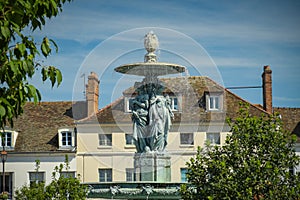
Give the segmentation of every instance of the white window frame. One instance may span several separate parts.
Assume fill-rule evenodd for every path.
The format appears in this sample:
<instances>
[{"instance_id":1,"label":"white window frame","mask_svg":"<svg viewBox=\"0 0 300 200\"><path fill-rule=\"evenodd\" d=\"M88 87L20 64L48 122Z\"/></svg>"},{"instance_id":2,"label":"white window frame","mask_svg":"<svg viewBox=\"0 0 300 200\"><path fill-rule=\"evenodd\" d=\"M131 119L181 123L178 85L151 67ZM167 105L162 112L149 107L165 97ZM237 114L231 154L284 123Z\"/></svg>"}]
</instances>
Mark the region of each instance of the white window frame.
<instances>
[{"instance_id":1,"label":"white window frame","mask_svg":"<svg viewBox=\"0 0 300 200\"><path fill-rule=\"evenodd\" d=\"M98 143L100 147L112 147L112 141L113 143L112 138L112 134L98 134ZM109 141L107 136L111 137L110 138L110 142L107 141ZM105 142L101 144L101 141L103 141ZM101 138L102 137L104 138Z\"/></svg>"},{"instance_id":2,"label":"white window frame","mask_svg":"<svg viewBox=\"0 0 300 200\"><path fill-rule=\"evenodd\" d=\"M31 185L34 181L35 183L44 182L45 184L46 180L46 173L44 172L39 172L33 171L35 172L28 172L29 180L29 184ZM31 175L34 175L38 178L36 179L31 179ZM40 177L42 177L42 180L39 180ZM42 176L39 176L40 175Z\"/></svg>"},{"instance_id":3,"label":"white window frame","mask_svg":"<svg viewBox=\"0 0 300 200\"><path fill-rule=\"evenodd\" d=\"M207 93L206 96L206 109L209 111L222 111L223 109L223 94L217 93Z\"/></svg>"},{"instance_id":4,"label":"white window frame","mask_svg":"<svg viewBox=\"0 0 300 200\"><path fill-rule=\"evenodd\" d=\"M75 146L75 133L74 128L62 128L58 130L59 146L60 149L67 149L74 148ZM65 144L63 144L63 133L66 133L71 134L71 144L68 144L68 142ZM68 140L66 137L66 141Z\"/></svg>"},{"instance_id":5,"label":"white window frame","mask_svg":"<svg viewBox=\"0 0 300 200\"><path fill-rule=\"evenodd\" d=\"M10 130L4 130L4 132L2 131L0 131L0 149L4 148L3 147L2 141L2 137L3 133L5 136L4 141L5 139L4 143L4 147L7 149L5 150L13 150L15 146L16 141L18 134L18 132ZM10 136L9 140L11 141L8 141L7 133L11 134L10 135ZM10 145L7 144L10 143Z\"/></svg>"},{"instance_id":6,"label":"white window frame","mask_svg":"<svg viewBox=\"0 0 300 200\"><path fill-rule=\"evenodd\" d=\"M126 182L132 182L136 181L135 178L135 172L134 168L126 168Z\"/></svg>"},{"instance_id":7,"label":"white window frame","mask_svg":"<svg viewBox=\"0 0 300 200\"><path fill-rule=\"evenodd\" d=\"M128 146L134 146L135 144L134 143L133 134L131 133L125 133L125 145ZM131 137L131 143L127 143L128 139L127 141L127 137Z\"/></svg>"},{"instance_id":8,"label":"white window frame","mask_svg":"<svg viewBox=\"0 0 300 200\"><path fill-rule=\"evenodd\" d=\"M61 132L62 138L62 146L73 146L72 141L72 132L67 131L63 131Z\"/></svg>"},{"instance_id":9,"label":"white window frame","mask_svg":"<svg viewBox=\"0 0 300 200\"><path fill-rule=\"evenodd\" d=\"M207 132L206 135L206 140L210 142L210 144L215 145L220 145L221 143L221 133L219 132ZM216 142L215 138L216 139L215 135L218 135L218 139ZM212 137L213 139L213 140L211 139Z\"/></svg>"},{"instance_id":10,"label":"white window frame","mask_svg":"<svg viewBox=\"0 0 300 200\"><path fill-rule=\"evenodd\" d=\"M172 94L167 94L169 97L171 101L170 108L171 106L171 110L177 112L175 111L179 112L181 111L181 110L182 94L176 94L178 95ZM177 102L176 104L174 103Z\"/></svg>"},{"instance_id":11,"label":"white window frame","mask_svg":"<svg viewBox=\"0 0 300 200\"><path fill-rule=\"evenodd\" d=\"M62 171L60 175L61 176L67 178L76 178L76 172L74 171Z\"/></svg>"},{"instance_id":12,"label":"white window frame","mask_svg":"<svg viewBox=\"0 0 300 200\"><path fill-rule=\"evenodd\" d=\"M171 106L171 110L174 111L179 111L180 109L180 105L179 101L181 99L175 96L170 96L171 101L171 105L169 106ZM175 100L177 102L175 105Z\"/></svg>"},{"instance_id":13,"label":"white window frame","mask_svg":"<svg viewBox=\"0 0 300 200\"><path fill-rule=\"evenodd\" d=\"M133 112L132 111L130 107L131 105L130 106L130 101L131 101L135 99L135 97L125 97L124 100L124 108L125 112L129 113Z\"/></svg>"},{"instance_id":14,"label":"white window frame","mask_svg":"<svg viewBox=\"0 0 300 200\"><path fill-rule=\"evenodd\" d=\"M98 171L99 178L99 182L108 182L112 182L113 180L113 172L111 168L104 168L106 169L99 168ZM102 181L101 180L100 176L101 174L102 171L104 174L104 180ZM111 180L107 179L109 178L110 175Z\"/></svg>"},{"instance_id":15,"label":"white window frame","mask_svg":"<svg viewBox=\"0 0 300 200\"><path fill-rule=\"evenodd\" d=\"M181 133L180 134L180 145L183 146L193 146L195 142L194 139L194 133L192 132L183 132ZM190 137L188 138L193 140L190 142L186 142L188 143L184 142L186 140L182 140L182 136L185 135L191 135L191 139Z\"/></svg>"}]
</instances>

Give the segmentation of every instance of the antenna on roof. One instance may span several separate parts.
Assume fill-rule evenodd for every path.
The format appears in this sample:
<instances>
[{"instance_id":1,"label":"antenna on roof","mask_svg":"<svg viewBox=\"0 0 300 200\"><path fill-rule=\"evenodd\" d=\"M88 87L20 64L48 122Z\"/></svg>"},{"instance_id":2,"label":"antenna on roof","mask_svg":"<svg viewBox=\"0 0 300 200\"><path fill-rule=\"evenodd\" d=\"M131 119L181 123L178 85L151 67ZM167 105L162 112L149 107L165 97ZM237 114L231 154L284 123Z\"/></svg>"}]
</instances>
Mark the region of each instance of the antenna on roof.
<instances>
[{"instance_id":1,"label":"antenna on roof","mask_svg":"<svg viewBox=\"0 0 300 200\"><path fill-rule=\"evenodd\" d=\"M226 89L251 89L258 88L262 88L262 86L239 86L237 87L226 87Z\"/></svg>"},{"instance_id":2,"label":"antenna on roof","mask_svg":"<svg viewBox=\"0 0 300 200\"><path fill-rule=\"evenodd\" d=\"M79 77L82 78L83 78L83 85L84 83L83 88L83 94L85 99L86 97L86 86L85 77L85 73L84 73Z\"/></svg>"}]
</instances>

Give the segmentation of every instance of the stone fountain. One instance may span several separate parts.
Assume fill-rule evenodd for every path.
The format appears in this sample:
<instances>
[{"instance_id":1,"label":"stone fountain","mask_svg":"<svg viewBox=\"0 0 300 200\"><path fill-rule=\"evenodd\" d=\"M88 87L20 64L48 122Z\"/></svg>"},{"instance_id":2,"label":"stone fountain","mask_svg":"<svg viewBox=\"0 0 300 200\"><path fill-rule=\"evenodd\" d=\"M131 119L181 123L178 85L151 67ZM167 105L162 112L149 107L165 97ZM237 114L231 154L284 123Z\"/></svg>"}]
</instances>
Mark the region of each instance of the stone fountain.
<instances>
[{"instance_id":1,"label":"stone fountain","mask_svg":"<svg viewBox=\"0 0 300 200\"><path fill-rule=\"evenodd\" d=\"M119 183L116 185L102 184L102 187L97 186L93 186L91 197L98 194L103 197L117 198L136 199L179 199L179 183L170 183L171 179L171 166L170 157L166 151L168 133L172 123L173 114L171 108L171 102L169 96L163 93L165 88L163 83L157 77L172 74L176 74L185 72L186 68L180 65L171 63L157 62L157 57L155 53L159 45L157 37L152 31L145 35L144 41L144 45L147 52L144 58L144 62L135 63L122 65L116 68L115 71L124 74L142 76L143 80L134 84L135 96L130 105L132 111L133 131L133 136L136 148L136 152L134 158L134 163L136 183Z\"/></svg>"},{"instance_id":2,"label":"stone fountain","mask_svg":"<svg viewBox=\"0 0 300 200\"><path fill-rule=\"evenodd\" d=\"M114 69L119 73L142 76L144 77L142 82L136 82L134 86L137 95L130 105L132 111L133 129L133 136L137 152L134 158L134 164L137 181L146 181L169 182L171 181L171 176L170 157L165 151L167 144L168 133L170 128L173 115L171 108L171 102L168 95L163 95L164 85L157 77L160 76L185 72L185 67L176 64L157 62L157 57L155 52L159 45L157 37L152 31L145 35L144 42L145 49L147 50L143 63L136 63L123 65Z\"/></svg>"}]
</instances>

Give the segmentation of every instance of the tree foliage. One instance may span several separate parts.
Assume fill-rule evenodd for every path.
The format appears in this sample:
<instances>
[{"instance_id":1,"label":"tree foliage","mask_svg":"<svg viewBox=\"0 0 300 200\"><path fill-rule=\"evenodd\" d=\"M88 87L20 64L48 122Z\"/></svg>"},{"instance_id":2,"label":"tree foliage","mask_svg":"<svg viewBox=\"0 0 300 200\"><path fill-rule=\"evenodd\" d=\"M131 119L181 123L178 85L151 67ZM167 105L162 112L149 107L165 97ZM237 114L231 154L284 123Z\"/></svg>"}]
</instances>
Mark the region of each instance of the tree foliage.
<instances>
[{"instance_id":1,"label":"tree foliage","mask_svg":"<svg viewBox=\"0 0 300 200\"><path fill-rule=\"evenodd\" d=\"M57 46L54 41L46 37L45 37L38 43L35 42L33 37L29 34L24 34L24 29L27 28L31 30L31 33L38 28L39 30L46 23L46 19L57 16L60 11L62 11L62 5L67 1L72 1L70 0L0 0L0 127L4 127L8 123L13 127L13 118L15 118L22 113L25 102L32 99L37 103L41 98L40 91L33 85L28 83L28 79L32 77L38 69L40 69L42 78L43 81L50 80L52 87L56 84L59 85L62 80L62 74L55 66L45 66L35 61L38 56L48 57L51 53L53 48L57 51Z\"/></svg>"},{"instance_id":2,"label":"tree foliage","mask_svg":"<svg viewBox=\"0 0 300 200\"><path fill-rule=\"evenodd\" d=\"M225 143L222 147L207 145L204 149L199 148L196 157L191 159L187 164L188 168L187 176L189 183L182 186L181 191L183 199L243 199L247 200L260 199L299 199L300 195L300 179L299 174L293 174L290 170L299 164L299 158L294 152L295 137L283 131L280 120L278 116L262 116L258 117L249 115L247 106L241 109L239 117L234 120L236 121L228 120L232 130L232 135L228 136Z\"/></svg>"},{"instance_id":3,"label":"tree foliage","mask_svg":"<svg viewBox=\"0 0 300 200\"><path fill-rule=\"evenodd\" d=\"M69 171L69 165L68 158L66 155L66 159L65 163L55 167L52 175L52 179L51 184L47 185L43 182L34 182L29 186L26 185L17 190L15 194L15 199L18 200L42 200L40 199L47 200L57 200L55 199L64 200L81 200L86 199L88 190L86 186L80 184L79 179L67 175L67 176L63 174L63 171ZM40 171L39 170L39 161L36 162L36 172Z\"/></svg>"}]
</instances>

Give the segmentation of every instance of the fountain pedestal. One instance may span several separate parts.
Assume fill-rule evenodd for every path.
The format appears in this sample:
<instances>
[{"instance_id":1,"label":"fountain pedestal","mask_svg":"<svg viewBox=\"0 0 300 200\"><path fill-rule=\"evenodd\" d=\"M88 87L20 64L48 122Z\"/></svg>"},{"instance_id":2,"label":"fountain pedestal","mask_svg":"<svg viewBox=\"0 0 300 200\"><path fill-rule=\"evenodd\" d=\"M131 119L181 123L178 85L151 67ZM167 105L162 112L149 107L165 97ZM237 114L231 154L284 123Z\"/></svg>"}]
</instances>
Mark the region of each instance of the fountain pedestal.
<instances>
[{"instance_id":1,"label":"fountain pedestal","mask_svg":"<svg viewBox=\"0 0 300 200\"><path fill-rule=\"evenodd\" d=\"M151 182L170 182L171 180L171 165L170 156L165 153L151 152L149 153L136 153L134 157L134 164L136 179L136 181Z\"/></svg>"}]
</instances>

